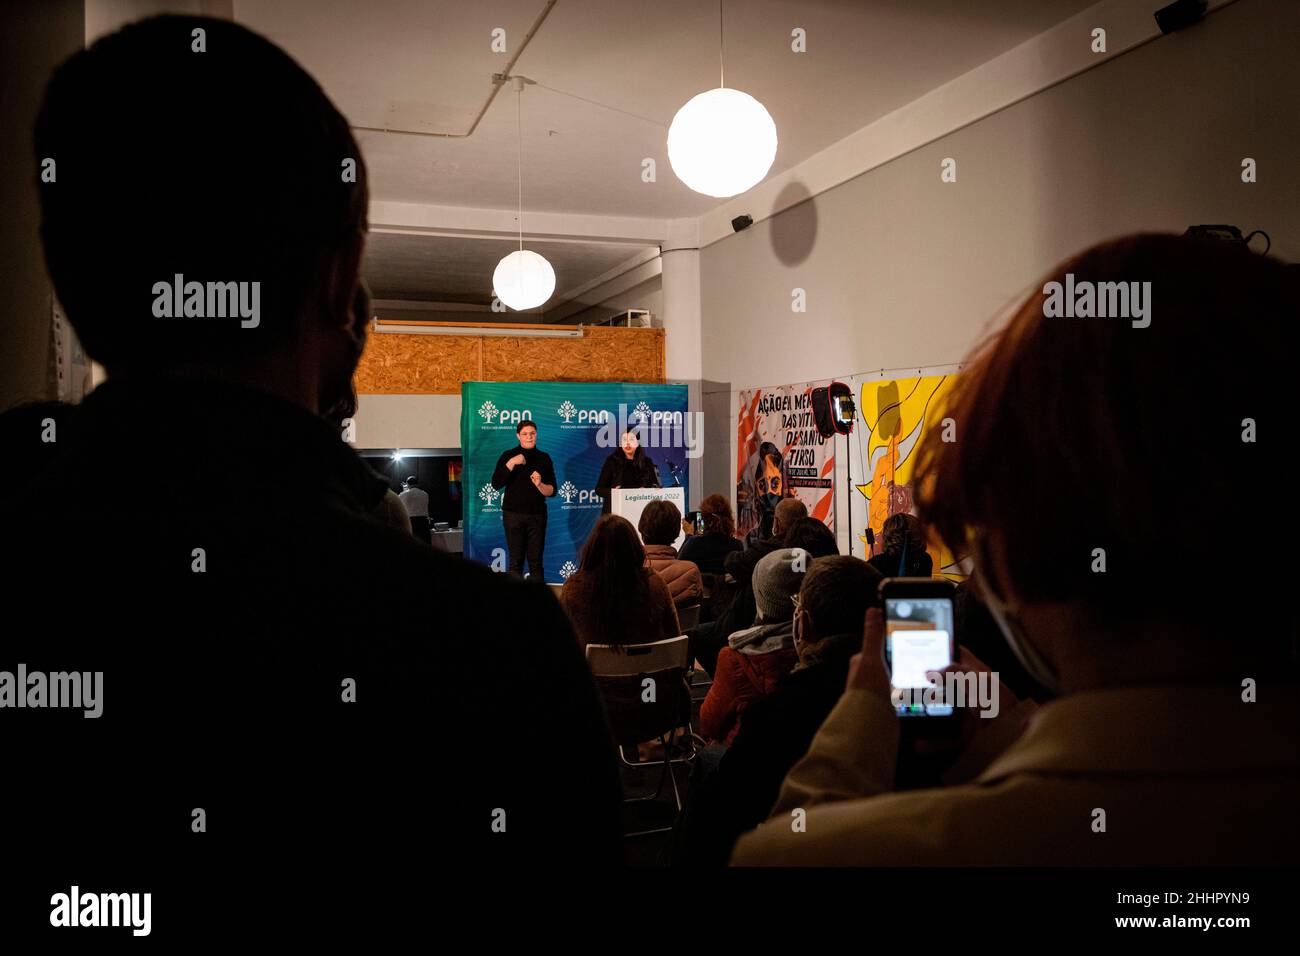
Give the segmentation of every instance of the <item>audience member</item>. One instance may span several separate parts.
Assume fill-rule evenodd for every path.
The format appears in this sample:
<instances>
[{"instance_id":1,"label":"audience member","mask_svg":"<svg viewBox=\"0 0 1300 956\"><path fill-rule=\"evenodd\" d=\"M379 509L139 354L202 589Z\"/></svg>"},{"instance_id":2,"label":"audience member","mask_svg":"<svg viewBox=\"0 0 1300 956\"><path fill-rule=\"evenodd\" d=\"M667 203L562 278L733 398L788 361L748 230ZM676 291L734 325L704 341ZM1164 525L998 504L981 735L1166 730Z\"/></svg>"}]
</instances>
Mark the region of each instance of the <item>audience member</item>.
<instances>
[{"instance_id":1,"label":"audience member","mask_svg":"<svg viewBox=\"0 0 1300 956\"><path fill-rule=\"evenodd\" d=\"M732 584L733 592L731 600L717 615L716 620L699 626L692 635L691 652L702 668L712 675L716 667L719 650L724 646L731 633L752 626L758 613L749 576ZM818 519L810 518L805 515L780 525L783 535L778 543L780 547L804 549L814 558L839 553L834 534ZM735 563L735 569L743 574L747 571L747 563ZM738 559L749 552L752 548L740 554L729 555L728 559ZM784 499L782 505L798 499ZM789 513L798 513L796 508Z\"/></svg>"},{"instance_id":2,"label":"audience member","mask_svg":"<svg viewBox=\"0 0 1300 956\"><path fill-rule=\"evenodd\" d=\"M681 560L673 543L681 533L682 515L676 505L666 499L648 503L639 520L638 529L644 545L648 565L665 581L676 607L699 605L703 594L701 575L698 566L692 562Z\"/></svg>"},{"instance_id":3,"label":"audience member","mask_svg":"<svg viewBox=\"0 0 1300 956\"><path fill-rule=\"evenodd\" d=\"M781 542L783 548L801 548L807 551L815 558L838 554L838 546L834 532L819 519L806 517L796 520L786 531Z\"/></svg>"},{"instance_id":4,"label":"audience member","mask_svg":"<svg viewBox=\"0 0 1300 956\"><path fill-rule=\"evenodd\" d=\"M731 634L719 653L713 680L700 711L700 733L708 742L729 744L738 730L747 705L770 692L795 664L793 625L794 599L812 557L803 549L781 549L770 553L759 562L753 574L753 588L758 610L754 625Z\"/></svg>"},{"instance_id":5,"label":"audience member","mask_svg":"<svg viewBox=\"0 0 1300 956\"><path fill-rule=\"evenodd\" d=\"M80 709L6 711L5 758L40 786L7 788L8 848L40 884L113 869L108 886L181 886L197 900L229 892L229 874L240 873L243 919L269 918L326 869L343 899L391 865L393 849L452 870L510 867L552 858L604 866L622 860L620 789L614 749L594 684L560 607L545 587L520 583L389 532L372 518L386 487L322 417L346 392L365 343L368 316L356 308L369 198L365 163L347 122L309 75L276 45L228 19L166 15L133 23L74 54L52 75L35 127L35 160L57 157L57 180L40 185L42 245L55 290L87 354L107 368L108 380L71 411L52 453L0 502L5 607L41 624L5 632L6 659L45 669L99 676L101 719L85 720ZM564 788L538 786L554 772L557 739L571 764ZM168 481L141 468L145 462L183 467L188 480ZM508 839L488 826L498 807L510 813ZM412 813L453 827L412 827ZM271 850L275 868L248 866ZM430 742L441 770L430 781ZM472 726L472 740L448 731ZM96 522L87 546L85 516Z\"/></svg>"},{"instance_id":6,"label":"audience member","mask_svg":"<svg viewBox=\"0 0 1300 956\"><path fill-rule=\"evenodd\" d=\"M674 604L664 579L647 566L645 551L634 527L622 516L604 515L598 520L583 549L579 569L567 578L561 592L561 601L573 624L581 647L590 643L616 645L641 644L678 636L680 629Z\"/></svg>"},{"instance_id":7,"label":"audience member","mask_svg":"<svg viewBox=\"0 0 1300 956\"><path fill-rule=\"evenodd\" d=\"M687 522L682 525L688 536L679 554L682 559L694 562L703 573L721 575L724 571L723 561L728 554L742 549L742 543L734 537L735 525L729 500L720 494L707 496L701 503L700 510L704 519L704 532L697 535Z\"/></svg>"},{"instance_id":8,"label":"audience member","mask_svg":"<svg viewBox=\"0 0 1300 956\"><path fill-rule=\"evenodd\" d=\"M683 820L674 862L696 865L724 865L738 835L757 826L769 815L787 771L805 754L816 732L843 692L850 658L861 646L861 623L867 608L876 604L880 574L865 561L849 556L834 555L813 560L804 576L793 611L793 641L798 660L791 672L769 694L748 704L743 723L711 776L697 776Z\"/></svg>"},{"instance_id":9,"label":"audience member","mask_svg":"<svg viewBox=\"0 0 1300 956\"><path fill-rule=\"evenodd\" d=\"M429 512L429 495L419 487L417 476L411 475L402 482L403 491L398 496L409 518L411 534L419 541L431 544L431 528Z\"/></svg>"},{"instance_id":10,"label":"audience member","mask_svg":"<svg viewBox=\"0 0 1300 956\"><path fill-rule=\"evenodd\" d=\"M739 840L732 861L737 864L1098 865L1283 864L1300 852L1292 808L1300 801L1300 761L1293 734L1300 721L1293 602L1246 595L1227 603L1190 596L1185 557L1203 552L1205 501L1231 501L1248 472L1258 502L1283 502L1290 495L1276 442L1253 430L1288 405L1290 382L1282 367L1296 354L1300 290L1293 269L1234 245L1142 234L1102 244L1060 265L962 372L947 412L958 424L962 440L945 444L936 429L923 438L918 462L920 515L956 553L973 555L981 595L1027 672L1056 696L1038 710L1028 728L967 785L891 794L899 736L882 655L883 623L879 610L870 611L847 689L781 790L770 821ZM1050 304L1061 288L1099 288L1147 290L1144 317L1060 318ZM1237 525L1236 553L1263 554L1296 536L1296 510L1271 508L1270 519ZM789 813L806 810L805 828L792 832ZM1203 370L1213 367L1215 384L1208 391Z\"/></svg>"},{"instance_id":11,"label":"audience member","mask_svg":"<svg viewBox=\"0 0 1300 956\"><path fill-rule=\"evenodd\" d=\"M881 535L881 552L868 560L884 577L931 577L933 570L933 561L926 549L925 537L917 516L899 512L887 518L883 524Z\"/></svg>"}]
</instances>

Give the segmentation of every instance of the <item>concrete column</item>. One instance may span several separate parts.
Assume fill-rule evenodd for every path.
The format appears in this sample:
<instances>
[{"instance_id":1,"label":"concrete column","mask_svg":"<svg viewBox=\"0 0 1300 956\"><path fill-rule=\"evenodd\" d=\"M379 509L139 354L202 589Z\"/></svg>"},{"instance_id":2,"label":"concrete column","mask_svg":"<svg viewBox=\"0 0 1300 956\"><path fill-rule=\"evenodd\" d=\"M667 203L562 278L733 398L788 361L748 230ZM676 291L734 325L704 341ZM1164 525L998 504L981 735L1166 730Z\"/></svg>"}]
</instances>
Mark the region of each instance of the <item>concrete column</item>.
<instances>
[{"instance_id":1,"label":"concrete column","mask_svg":"<svg viewBox=\"0 0 1300 956\"><path fill-rule=\"evenodd\" d=\"M672 383L682 383L688 385L688 409L693 418L702 408L701 380L702 376L701 332L700 255L698 245L698 224L696 220L675 220L669 223L668 237L661 246L663 311L661 319L665 334L666 379ZM689 508L696 509L703 495L703 457L688 460ZM703 441L702 430L697 428L692 434ZM705 444L705 454L713 451Z\"/></svg>"}]
</instances>

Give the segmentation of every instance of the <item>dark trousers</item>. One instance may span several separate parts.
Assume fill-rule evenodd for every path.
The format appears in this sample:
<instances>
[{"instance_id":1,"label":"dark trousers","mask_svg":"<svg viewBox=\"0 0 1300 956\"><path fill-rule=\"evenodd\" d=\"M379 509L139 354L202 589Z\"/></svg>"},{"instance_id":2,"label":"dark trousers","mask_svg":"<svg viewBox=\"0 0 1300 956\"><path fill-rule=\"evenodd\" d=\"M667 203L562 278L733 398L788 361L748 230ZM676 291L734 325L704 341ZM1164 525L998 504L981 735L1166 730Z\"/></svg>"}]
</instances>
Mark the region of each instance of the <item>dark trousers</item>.
<instances>
[{"instance_id":1,"label":"dark trousers","mask_svg":"<svg viewBox=\"0 0 1300 956\"><path fill-rule=\"evenodd\" d=\"M503 520L509 556L509 572L522 578L525 558L527 558L530 578L544 582L543 553L548 516L544 513L532 514L504 511Z\"/></svg>"},{"instance_id":2,"label":"dark trousers","mask_svg":"<svg viewBox=\"0 0 1300 956\"><path fill-rule=\"evenodd\" d=\"M431 543L431 528L430 519L426 516L413 516L409 518L412 530L412 535L418 540L424 543Z\"/></svg>"},{"instance_id":3,"label":"dark trousers","mask_svg":"<svg viewBox=\"0 0 1300 956\"><path fill-rule=\"evenodd\" d=\"M702 623L688 633L690 654L711 677L714 675L721 648L727 645L727 634L718 633L717 621Z\"/></svg>"}]
</instances>

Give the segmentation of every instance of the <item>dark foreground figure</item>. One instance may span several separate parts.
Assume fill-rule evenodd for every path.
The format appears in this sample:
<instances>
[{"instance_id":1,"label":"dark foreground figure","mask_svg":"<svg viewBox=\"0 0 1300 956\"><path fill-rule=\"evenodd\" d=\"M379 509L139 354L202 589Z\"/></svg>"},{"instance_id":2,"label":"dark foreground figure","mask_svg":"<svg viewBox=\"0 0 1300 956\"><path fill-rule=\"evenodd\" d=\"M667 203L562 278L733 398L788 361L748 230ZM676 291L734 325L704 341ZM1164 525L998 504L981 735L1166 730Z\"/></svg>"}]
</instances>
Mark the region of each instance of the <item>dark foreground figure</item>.
<instances>
[{"instance_id":1,"label":"dark foreground figure","mask_svg":"<svg viewBox=\"0 0 1300 956\"><path fill-rule=\"evenodd\" d=\"M79 885L83 892L152 891L154 930L209 937L268 918L321 927L365 923L359 892L445 914L467 893L472 870L503 876L524 867L613 865L621 861L618 772L601 705L569 624L549 592L428 549L370 517L385 488L322 417L345 395L364 344L367 316L358 274L368 202L364 163L345 121L307 74L271 43L227 21L162 17L128 27L71 58L52 78L36 131L36 157L57 157L58 182L42 185L42 240L58 294L88 353L106 366L110 380L76 409L8 412L5 455L2 672L97 674L98 718L70 708L3 708L5 854L5 932L48 929L51 895ZM154 283L258 283L257 311L212 313L212 293L194 300L202 316L160 317ZM457 875L454 889L433 895L434 876ZM304 899L313 905L311 918L291 916ZM42 441L53 418L58 440Z\"/></svg>"}]
</instances>

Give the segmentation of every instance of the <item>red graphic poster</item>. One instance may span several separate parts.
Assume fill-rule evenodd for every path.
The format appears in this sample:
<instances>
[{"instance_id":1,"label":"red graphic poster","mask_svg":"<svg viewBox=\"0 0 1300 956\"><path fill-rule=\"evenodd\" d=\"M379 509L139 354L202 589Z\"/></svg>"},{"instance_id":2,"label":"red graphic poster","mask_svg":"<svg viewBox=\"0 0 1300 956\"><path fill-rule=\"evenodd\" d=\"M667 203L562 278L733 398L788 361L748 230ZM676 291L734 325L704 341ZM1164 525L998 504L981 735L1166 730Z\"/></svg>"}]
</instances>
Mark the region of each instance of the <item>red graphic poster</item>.
<instances>
[{"instance_id":1,"label":"red graphic poster","mask_svg":"<svg viewBox=\"0 0 1300 956\"><path fill-rule=\"evenodd\" d=\"M780 499L797 496L804 501L810 515L834 530L834 439L822 439L816 428L811 403L812 389L830 384L826 381L741 391L737 433L737 531L742 537L761 524L770 527L770 517Z\"/></svg>"}]
</instances>

